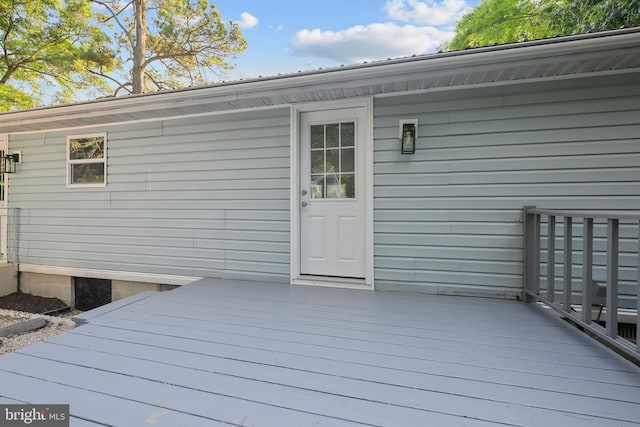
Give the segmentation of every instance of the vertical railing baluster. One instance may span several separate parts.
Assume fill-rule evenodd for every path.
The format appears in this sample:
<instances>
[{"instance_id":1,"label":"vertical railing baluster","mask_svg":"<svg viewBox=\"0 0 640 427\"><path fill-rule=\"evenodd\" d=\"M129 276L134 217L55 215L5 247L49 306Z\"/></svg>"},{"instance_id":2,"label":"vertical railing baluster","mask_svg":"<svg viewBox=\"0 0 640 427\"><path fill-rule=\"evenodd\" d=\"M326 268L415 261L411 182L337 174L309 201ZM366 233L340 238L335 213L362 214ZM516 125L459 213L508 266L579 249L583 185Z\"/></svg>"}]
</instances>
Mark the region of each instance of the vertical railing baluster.
<instances>
[{"instance_id":1,"label":"vertical railing baluster","mask_svg":"<svg viewBox=\"0 0 640 427\"><path fill-rule=\"evenodd\" d=\"M571 312L572 286L572 217L566 216L564 220L564 273L564 311Z\"/></svg>"},{"instance_id":2,"label":"vertical railing baluster","mask_svg":"<svg viewBox=\"0 0 640 427\"><path fill-rule=\"evenodd\" d=\"M584 218L583 245L583 272L582 295L582 318L585 323L591 323L592 319L592 273L593 239L593 218Z\"/></svg>"},{"instance_id":3,"label":"vertical railing baluster","mask_svg":"<svg viewBox=\"0 0 640 427\"><path fill-rule=\"evenodd\" d=\"M534 250L533 257L534 261L532 289L536 295L540 295L540 258L541 224L541 215L537 214L539 215L535 215L534 224L534 237Z\"/></svg>"},{"instance_id":4,"label":"vertical railing baluster","mask_svg":"<svg viewBox=\"0 0 640 427\"><path fill-rule=\"evenodd\" d=\"M527 206L524 210L524 275L523 273L525 290L527 291L524 296L525 302L531 303L537 300L529 293L539 294L539 270L540 224L540 215L527 211L535 207Z\"/></svg>"},{"instance_id":5,"label":"vertical railing baluster","mask_svg":"<svg viewBox=\"0 0 640 427\"><path fill-rule=\"evenodd\" d=\"M618 277L619 223L619 219L609 219L607 230L607 276L606 309L606 326L607 334L614 339L618 336L618 321L617 317L618 301Z\"/></svg>"},{"instance_id":6,"label":"vertical railing baluster","mask_svg":"<svg viewBox=\"0 0 640 427\"><path fill-rule=\"evenodd\" d=\"M550 215L548 216L547 231L547 298L552 304L555 300L555 224L556 220L555 216Z\"/></svg>"}]
</instances>

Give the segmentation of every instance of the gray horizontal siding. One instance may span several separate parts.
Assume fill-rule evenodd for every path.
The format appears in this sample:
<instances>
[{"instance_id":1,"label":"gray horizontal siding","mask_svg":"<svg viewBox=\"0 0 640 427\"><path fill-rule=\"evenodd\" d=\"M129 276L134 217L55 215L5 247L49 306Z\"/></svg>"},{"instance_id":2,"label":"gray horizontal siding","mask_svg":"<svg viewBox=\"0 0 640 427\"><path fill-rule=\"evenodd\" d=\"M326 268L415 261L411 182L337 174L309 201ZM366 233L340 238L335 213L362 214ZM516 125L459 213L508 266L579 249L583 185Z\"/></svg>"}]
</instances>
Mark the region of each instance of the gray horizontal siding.
<instances>
[{"instance_id":1,"label":"gray horizontal siding","mask_svg":"<svg viewBox=\"0 0 640 427\"><path fill-rule=\"evenodd\" d=\"M640 209L640 89L637 85L615 84L592 78L583 87L566 90L546 90L544 85L515 88L469 90L453 94L434 93L376 100L374 111L374 229L375 279L377 289L417 290L422 292L517 297L522 289L522 208L527 205L560 209ZM628 230L621 228L621 265L620 272L622 300L629 300L637 274L637 225ZM404 156L399 153L398 120L419 118L417 151L414 155ZM596 227L594 279L606 274L602 232ZM574 263L581 262L580 224L575 226ZM573 274L577 281L581 274L580 266L575 264ZM563 266L560 261L555 273L561 278Z\"/></svg>"},{"instance_id":2,"label":"gray horizontal siding","mask_svg":"<svg viewBox=\"0 0 640 427\"><path fill-rule=\"evenodd\" d=\"M11 150L23 150L24 161L18 174L11 177L9 199L10 207L20 207L19 230L19 262L30 264L175 275L258 279L270 281L288 282L289 271L289 109L281 109L203 117L185 118L53 133L10 135ZM66 135L106 131L108 135L108 184L106 188L66 188Z\"/></svg>"}]
</instances>

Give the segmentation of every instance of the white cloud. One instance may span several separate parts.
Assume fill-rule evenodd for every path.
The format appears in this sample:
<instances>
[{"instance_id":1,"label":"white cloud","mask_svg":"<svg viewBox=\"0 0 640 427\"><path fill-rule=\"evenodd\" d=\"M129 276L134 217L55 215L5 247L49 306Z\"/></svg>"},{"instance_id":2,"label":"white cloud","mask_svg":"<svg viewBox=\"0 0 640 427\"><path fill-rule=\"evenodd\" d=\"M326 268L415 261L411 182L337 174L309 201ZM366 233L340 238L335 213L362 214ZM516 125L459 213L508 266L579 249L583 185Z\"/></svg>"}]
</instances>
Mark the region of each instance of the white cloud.
<instances>
[{"instance_id":1,"label":"white cloud","mask_svg":"<svg viewBox=\"0 0 640 427\"><path fill-rule=\"evenodd\" d=\"M400 26L394 23L378 23L365 26L355 26L338 32L305 29L298 32L292 40L292 47L295 53L315 56L329 59L343 63L356 63L381 59L400 57L425 53L433 50L452 37L453 33L432 27L419 27L411 25Z\"/></svg>"},{"instance_id":2,"label":"white cloud","mask_svg":"<svg viewBox=\"0 0 640 427\"><path fill-rule=\"evenodd\" d=\"M254 27L258 25L258 21L259 22L257 18L251 14L247 12L243 12L241 15L241 18L238 24L242 29L249 29Z\"/></svg>"},{"instance_id":3,"label":"white cloud","mask_svg":"<svg viewBox=\"0 0 640 427\"><path fill-rule=\"evenodd\" d=\"M445 0L441 1L429 0L425 1L411 0L388 0L385 5L385 9L389 18L396 21L409 22L422 25L445 26L453 27L465 12L469 10L470 6L465 0Z\"/></svg>"}]
</instances>

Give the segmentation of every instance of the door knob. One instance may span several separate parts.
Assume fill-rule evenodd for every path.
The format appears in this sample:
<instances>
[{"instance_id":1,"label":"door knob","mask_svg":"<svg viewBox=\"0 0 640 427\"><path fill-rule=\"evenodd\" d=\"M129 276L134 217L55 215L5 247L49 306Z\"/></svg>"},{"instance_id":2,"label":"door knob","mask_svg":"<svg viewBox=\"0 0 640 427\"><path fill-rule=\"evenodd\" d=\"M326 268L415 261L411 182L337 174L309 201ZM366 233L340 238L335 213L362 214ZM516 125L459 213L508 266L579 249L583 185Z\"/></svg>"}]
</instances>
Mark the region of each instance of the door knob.
<instances>
[{"instance_id":1,"label":"door knob","mask_svg":"<svg viewBox=\"0 0 640 427\"><path fill-rule=\"evenodd\" d=\"M301 193L303 196L307 194L307 190L306 189L303 189L302 188Z\"/></svg>"},{"instance_id":2,"label":"door knob","mask_svg":"<svg viewBox=\"0 0 640 427\"><path fill-rule=\"evenodd\" d=\"M302 201L301 204L302 207L306 207L308 204L308 202L306 201Z\"/></svg>"}]
</instances>

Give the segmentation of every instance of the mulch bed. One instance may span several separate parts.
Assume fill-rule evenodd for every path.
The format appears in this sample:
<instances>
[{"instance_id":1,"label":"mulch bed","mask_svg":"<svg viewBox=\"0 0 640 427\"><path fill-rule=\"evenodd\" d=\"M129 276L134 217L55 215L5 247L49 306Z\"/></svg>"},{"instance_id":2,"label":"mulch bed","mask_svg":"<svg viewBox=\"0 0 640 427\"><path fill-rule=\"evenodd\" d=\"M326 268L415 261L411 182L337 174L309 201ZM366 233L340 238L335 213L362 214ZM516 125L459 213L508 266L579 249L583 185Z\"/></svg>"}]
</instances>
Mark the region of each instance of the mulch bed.
<instances>
[{"instance_id":1,"label":"mulch bed","mask_svg":"<svg viewBox=\"0 0 640 427\"><path fill-rule=\"evenodd\" d=\"M57 298L36 296L28 293L17 292L4 296L0 297L0 309L3 309L41 314L68 307L64 302Z\"/></svg>"}]
</instances>

